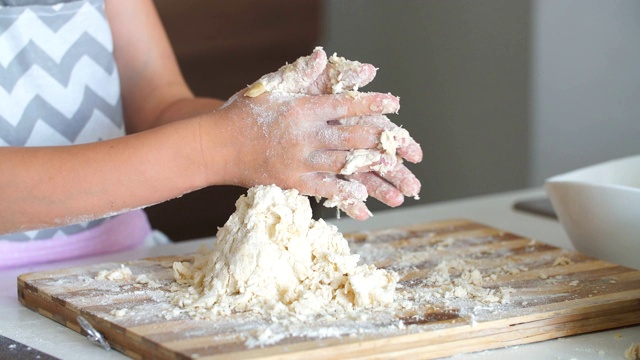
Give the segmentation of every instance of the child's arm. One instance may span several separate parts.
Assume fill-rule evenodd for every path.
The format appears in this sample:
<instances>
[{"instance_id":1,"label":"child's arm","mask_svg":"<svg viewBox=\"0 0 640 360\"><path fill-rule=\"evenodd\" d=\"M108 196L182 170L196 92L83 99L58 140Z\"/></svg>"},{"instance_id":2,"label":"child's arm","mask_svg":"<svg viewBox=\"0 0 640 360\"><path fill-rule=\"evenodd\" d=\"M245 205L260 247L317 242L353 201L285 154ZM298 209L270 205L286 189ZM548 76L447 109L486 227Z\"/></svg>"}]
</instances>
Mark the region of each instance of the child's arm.
<instances>
[{"instance_id":1,"label":"child's arm","mask_svg":"<svg viewBox=\"0 0 640 360\"><path fill-rule=\"evenodd\" d=\"M161 202L209 185L232 184L247 186L274 183L285 188L296 188L305 194L332 198L340 191L336 175L344 165L348 151L357 148L376 148L382 128L377 124L330 125L337 120L356 116L398 112L399 99L387 94L362 94L355 98L348 95L298 95L286 97L266 94L256 98L240 96L225 107L220 107L221 101L209 99L194 99L183 81L150 0L131 1L109 0L106 5L109 18L113 23L116 56L121 73L125 113L132 136L84 145L24 148L0 147L0 233L59 226L92 219ZM364 203L356 203L346 211L355 218L364 219L369 216ZM125 31L122 27L133 22L133 30ZM419 182L408 172L407 177Z\"/></svg>"},{"instance_id":2,"label":"child's arm","mask_svg":"<svg viewBox=\"0 0 640 360\"><path fill-rule=\"evenodd\" d=\"M120 76L125 119L129 133L138 132L180 119L188 118L209 112L221 106L224 101L207 98L195 98L184 81L172 49L153 3L151 0L107 0L105 9L112 31L114 42L114 53Z\"/></svg>"},{"instance_id":3,"label":"child's arm","mask_svg":"<svg viewBox=\"0 0 640 360\"><path fill-rule=\"evenodd\" d=\"M100 217L161 202L209 185L234 184L245 186L274 183L286 188L297 188L303 193L331 197L338 192L336 181L324 181L324 174L338 173L344 163L347 150L354 148L372 148L377 143L376 128L365 126L337 127L328 124L328 120L361 115L396 112L399 106L398 99L390 95L372 93L354 99L347 95L299 96L288 98L265 96L257 98L244 97L228 106L194 118L178 121L125 137L83 145L23 148L0 146L0 233L59 226ZM354 217L367 218L362 208L353 210Z\"/></svg>"}]
</instances>

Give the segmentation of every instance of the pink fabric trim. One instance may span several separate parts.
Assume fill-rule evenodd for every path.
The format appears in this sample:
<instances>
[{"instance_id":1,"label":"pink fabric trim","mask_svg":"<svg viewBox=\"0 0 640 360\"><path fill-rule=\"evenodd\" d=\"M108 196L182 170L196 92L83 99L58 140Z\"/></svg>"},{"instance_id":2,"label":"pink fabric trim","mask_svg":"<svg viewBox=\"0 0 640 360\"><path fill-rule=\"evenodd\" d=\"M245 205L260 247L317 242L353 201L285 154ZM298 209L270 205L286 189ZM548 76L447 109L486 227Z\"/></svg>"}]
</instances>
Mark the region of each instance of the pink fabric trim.
<instances>
[{"instance_id":1,"label":"pink fabric trim","mask_svg":"<svg viewBox=\"0 0 640 360\"><path fill-rule=\"evenodd\" d=\"M58 237L47 240L39 240L14 242L0 239L0 269L64 260L120 251L136 247L142 244L144 240L152 231L145 212L141 210L136 210L127 213L121 214L110 219L95 227L82 232L62 237Z\"/></svg>"}]
</instances>

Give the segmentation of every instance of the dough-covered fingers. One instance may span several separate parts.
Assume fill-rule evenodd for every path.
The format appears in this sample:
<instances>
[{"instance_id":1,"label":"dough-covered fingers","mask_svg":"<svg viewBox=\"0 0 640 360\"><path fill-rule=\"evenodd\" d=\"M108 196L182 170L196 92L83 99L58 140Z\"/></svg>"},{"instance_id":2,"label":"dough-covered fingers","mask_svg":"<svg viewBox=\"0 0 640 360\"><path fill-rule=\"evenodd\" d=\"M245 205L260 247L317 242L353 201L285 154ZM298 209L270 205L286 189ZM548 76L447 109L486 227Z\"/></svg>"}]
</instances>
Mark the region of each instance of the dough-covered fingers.
<instances>
[{"instance_id":1,"label":"dough-covered fingers","mask_svg":"<svg viewBox=\"0 0 640 360\"><path fill-rule=\"evenodd\" d=\"M350 118L344 118L337 121L337 124L348 126L366 125L371 126L377 126L396 135L399 145L396 151L397 154L409 162L416 163L422 161L423 153L420 145L405 131L399 131L400 127L395 124L385 115L376 115L352 117Z\"/></svg>"},{"instance_id":2,"label":"dough-covered fingers","mask_svg":"<svg viewBox=\"0 0 640 360\"><path fill-rule=\"evenodd\" d=\"M275 72L265 75L248 87L244 92L245 96L256 97L266 92L275 92L312 95L331 94L336 94L344 92L355 91L371 82L375 78L376 68L372 65L348 60L335 54L328 58L322 47L317 47L311 55L302 57L290 64L285 65Z\"/></svg>"},{"instance_id":3,"label":"dough-covered fingers","mask_svg":"<svg viewBox=\"0 0 640 360\"><path fill-rule=\"evenodd\" d=\"M353 97L347 94L331 95L305 96L298 100L303 107L307 109L315 109L318 115L318 120L324 121L354 117L364 115L375 115L395 113L399 111L400 105L399 98L390 94L376 93L360 93L357 97Z\"/></svg>"},{"instance_id":4,"label":"dough-covered fingers","mask_svg":"<svg viewBox=\"0 0 640 360\"><path fill-rule=\"evenodd\" d=\"M377 199L388 206L395 207L401 205L404 201L404 196L417 197L421 188L419 180L402 164L397 164L395 168L387 173L383 176L374 172L363 172L355 173L346 177L347 179L361 183L366 187L369 195Z\"/></svg>"},{"instance_id":5,"label":"dough-covered fingers","mask_svg":"<svg viewBox=\"0 0 640 360\"><path fill-rule=\"evenodd\" d=\"M380 129L372 126L334 126L327 124L323 124L318 133L317 140L322 148L333 150L343 150L376 148L379 144L380 138Z\"/></svg>"},{"instance_id":6,"label":"dough-covered fingers","mask_svg":"<svg viewBox=\"0 0 640 360\"><path fill-rule=\"evenodd\" d=\"M346 159L348 152L344 151L318 150L310 154L308 158L308 172L317 172L334 174L338 174L345 165Z\"/></svg>"},{"instance_id":7,"label":"dough-covered fingers","mask_svg":"<svg viewBox=\"0 0 640 360\"><path fill-rule=\"evenodd\" d=\"M372 172L368 172L364 173L358 173L347 176L347 179L357 181L363 184L367 189L369 196L373 197L385 204L391 207L396 207L400 205L404 202L404 195L397 188L387 181L382 178L377 174Z\"/></svg>"},{"instance_id":8,"label":"dough-covered fingers","mask_svg":"<svg viewBox=\"0 0 640 360\"><path fill-rule=\"evenodd\" d=\"M312 85L323 72L327 65L327 60L326 53L320 48L316 48L311 55L302 57L290 64L285 65L275 72L265 75L251 85L245 90L244 95L250 97L256 97L266 92L275 92L295 94L306 94Z\"/></svg>"},{"instance_id":9,"label":"dough-covered fingers","mask_svg":"<svg viewBox=\"0 0 640 360\"><path fill-rule=\"evenodd\" d=\"M421 183L415 176L406 166L401 163L397 163L395 167L390 171L381 176L392 184L403 194L408 197L417 197L421 189Z\"/></svg>"},{"instance_id":10,"label":"dough-covered fingers","mask_svg":"<svg viewBox=\"0 0 640 360\"><path fill-rule=\"evenodd\" d=\"M369 197L365 185L355 181L350 181L341 179L335 176L318 173L306 174L302 179L304 184L299 187L300 192L306 195L327 198L324 202L324 207L336 207L345 212L349 216L355 219L365 220L373 215L369 211L364 202Z\"/></svg>"},{"instance_id":11,"label":"dough-covered fingers","mask_svg":"<svg viewBox=\"0 0 640 360\"><path fill-rule=\"evenodd\" d=\"M395 156L373 149L356 149L351 151L331 150L317 150L311 153L308 157L308 172L323 172L336 174L349 175L356 173L379 172L383 174L395 167L398 160Z\"/></svg>"},{"instance_id":12,"label":"dough-covered fingers","mask_svg":"<svg viewBox=\"0 0 640 360\"><path fill-rule=\"evenodd\" d=\"M364 64L357 61L350 61L335 54L328 58L328 63L324 70L316 80L308 89L308 94L322 94L341 93L347 91L355 91L371 82L376 77L376 68L370 64Z\"/></svg>"}]
</instances>

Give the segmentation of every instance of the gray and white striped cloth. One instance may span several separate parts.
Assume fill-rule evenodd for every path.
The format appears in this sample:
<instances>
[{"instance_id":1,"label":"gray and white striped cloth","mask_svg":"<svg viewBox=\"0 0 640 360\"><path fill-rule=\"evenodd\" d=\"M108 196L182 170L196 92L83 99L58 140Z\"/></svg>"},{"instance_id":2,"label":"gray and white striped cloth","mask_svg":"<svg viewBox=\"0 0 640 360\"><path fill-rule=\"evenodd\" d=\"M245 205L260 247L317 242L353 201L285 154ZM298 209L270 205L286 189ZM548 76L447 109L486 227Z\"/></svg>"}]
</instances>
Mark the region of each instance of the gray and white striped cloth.
<instances>
[{"instance_id":1,"label":"gray and white striped cloth","mask_svg":"<svg viewBox=\"0 0 640 360\"><path fill-rule=\"evenodd\" d=\"M0 0L0 146L54 146L87 143L119 137L125 134L121 104L119 76L113 56L113 43L110 28L104 13L104 0L63 1L59 0ZM20 241L46 239L73 234L97 226L107 220L103 219L59 228L0 235L1 240Z\"/></svg>"}]
</instances>

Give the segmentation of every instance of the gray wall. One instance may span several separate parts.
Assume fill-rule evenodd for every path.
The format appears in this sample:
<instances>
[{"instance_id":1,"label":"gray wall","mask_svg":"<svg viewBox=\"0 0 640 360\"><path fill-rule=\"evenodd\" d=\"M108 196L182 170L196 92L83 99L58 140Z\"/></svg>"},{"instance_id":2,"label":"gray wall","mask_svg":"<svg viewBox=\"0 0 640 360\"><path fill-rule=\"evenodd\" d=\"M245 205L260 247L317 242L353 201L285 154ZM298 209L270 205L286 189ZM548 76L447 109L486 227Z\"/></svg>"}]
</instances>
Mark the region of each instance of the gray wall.
<instances>
[{"instance_id":1,"label":"gray wall","mask_svg":"<svg viewBox=\"0 0 640 360\"><path fill-rule=\"evenodd\" d=\"M541 185L547 177L598 162L640 153L640 1L634 0L444 0L440 1L376 0L327 0L325 10L326 31L323 43L328 51L336 51L345 57L370 62L380 68L378 77L366 90L388 91L401 96L402 110L393 120L405 126L422 145L425 152L423 164L411 167L423 182L422 203ZM376 203L374 209L385 208Z\"/></svg>"},{"instance_id":2,"label":"gray wall","mask_svg":"<svg viewBox=\"0 0 640 360\"><path fill-rule=\"evenodd\" d=\"M531 9L528 1L520 0L439 1L327 0L325 10L326 31L323 42L326 50L348 58L372 63L379 68L377 79L363 90L390 92L401 97L401 111L392 120L408 129L423 147L425 158L421 165L411 167L423 183L420 202L429 202L520 188L527 185L530 138L528 134L529 121L530 27ZM372 209L385 208L372 201ZM415 200L407 200L406 205L415 205Z\"/></svg>"},{"instance_id":3,"label":"gray wall","mask_svg":"<svg viewBox=\"0 0 640 360\"><path fill-rule=\"evenodd\" d=\"M530 185L540 185L547 177L573 169L615 158L640 153L640 1L634 0L544 0L534 2L532 90L532 129L531 136L532 152Z\"/></svg>"}]
</instances>

